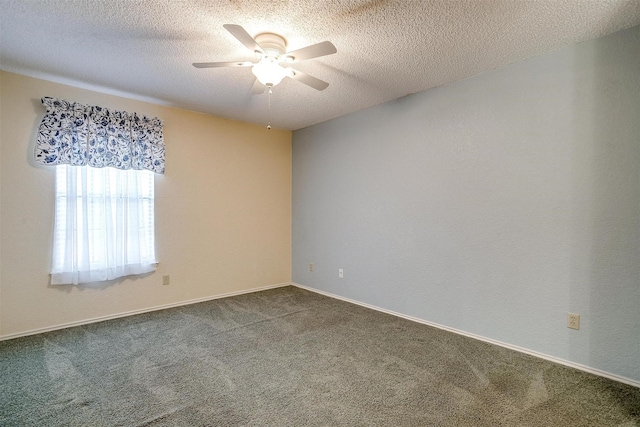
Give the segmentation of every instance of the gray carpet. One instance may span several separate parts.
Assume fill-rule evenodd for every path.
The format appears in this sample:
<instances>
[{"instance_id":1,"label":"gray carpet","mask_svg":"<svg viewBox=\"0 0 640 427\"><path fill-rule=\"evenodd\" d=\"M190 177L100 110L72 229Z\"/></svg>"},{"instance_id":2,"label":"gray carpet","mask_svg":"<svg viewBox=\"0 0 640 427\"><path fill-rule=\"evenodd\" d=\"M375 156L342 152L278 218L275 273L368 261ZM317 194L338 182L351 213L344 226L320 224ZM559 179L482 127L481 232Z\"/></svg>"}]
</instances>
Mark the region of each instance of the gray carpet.
<instances>
[{"instance_id":1,"label":"gray carpet","mask_svg":"<svg viewBox=\"0 0 640 427\"><path fill-rule=\"evenodd\" d=\"M0 426L626 426L640 425L640 389L584 373L546 361L292 287L286 287L0 342Z\"/></svg>"}]
</instances>

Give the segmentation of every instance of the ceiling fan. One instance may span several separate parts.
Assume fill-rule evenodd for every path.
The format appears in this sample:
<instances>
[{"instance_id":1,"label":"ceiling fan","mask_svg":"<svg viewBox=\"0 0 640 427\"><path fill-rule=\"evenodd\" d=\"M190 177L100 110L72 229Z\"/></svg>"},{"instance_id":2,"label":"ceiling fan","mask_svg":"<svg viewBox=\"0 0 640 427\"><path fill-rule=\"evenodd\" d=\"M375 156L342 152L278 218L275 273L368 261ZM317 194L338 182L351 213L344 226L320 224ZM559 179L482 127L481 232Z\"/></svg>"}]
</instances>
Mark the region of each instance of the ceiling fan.
<instances>
[{"instance_id":1,"label":"ceiling fan","mask_svg":"<svg viewBox=\"0 0 640 427\"><path fill-rule=\"evenodd\" d=\"M272 33L262 33L253 38L241 25L225 24L224 27L245 46L257 55L258 62L218 62L192 63L195 68L240 67L251 67L253 73L256 77L252 90L255 94L262 93L267 88L277 85L284 77L288 77L321 91L328 87L328 83L313 76L284 65L332 54L338 52L332 42L326 41L288 52L286 50L286 41L282 36Z\"/></svg>"}]
</instances>

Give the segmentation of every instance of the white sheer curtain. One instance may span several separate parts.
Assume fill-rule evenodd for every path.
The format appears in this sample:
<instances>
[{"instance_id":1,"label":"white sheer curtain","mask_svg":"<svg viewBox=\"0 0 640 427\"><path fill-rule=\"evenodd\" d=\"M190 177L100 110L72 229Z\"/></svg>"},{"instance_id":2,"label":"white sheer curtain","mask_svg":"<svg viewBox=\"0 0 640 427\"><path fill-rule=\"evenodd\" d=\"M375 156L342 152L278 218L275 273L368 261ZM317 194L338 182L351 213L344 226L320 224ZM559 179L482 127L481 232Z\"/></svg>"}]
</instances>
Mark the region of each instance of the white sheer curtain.
<instances>
[{"instance_id":1,"label":"white sheer curtain","mask_svg":"<svg viewBox=\"0 0 640 427\"><path fill-rule=\"evenodd\" d=\"M142 274L156 270L154 234L154 173L148 170L122 170L109 167L99 168L71 165L56 165L55 222L51 284L73 284L103 281L134 274Z\"/></svg>"}]
</instances>

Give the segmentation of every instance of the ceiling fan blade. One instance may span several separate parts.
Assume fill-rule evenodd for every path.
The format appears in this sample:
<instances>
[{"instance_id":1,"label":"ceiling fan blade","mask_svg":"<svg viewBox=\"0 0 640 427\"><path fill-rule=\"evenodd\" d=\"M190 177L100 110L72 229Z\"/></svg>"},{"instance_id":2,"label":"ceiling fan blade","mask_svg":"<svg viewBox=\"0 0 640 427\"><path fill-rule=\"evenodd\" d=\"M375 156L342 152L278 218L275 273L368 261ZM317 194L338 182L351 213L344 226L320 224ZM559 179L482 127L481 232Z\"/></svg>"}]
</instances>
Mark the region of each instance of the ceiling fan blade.
<instances>
[{"instance_id":1,"label":"ceiling fan blade","mask_svg":"<svg viewBox=\"0 0 640 427\"><path fill-rule=\"evenodd\" d=\"M244 45L253 52L264 52L262 48L258 44L255 40L242 26L233 24L225 24L222 26L226 29Z\"/></svg>"},{"instance_id":2,"label":"ceiling fan blade","mask_svg":"<svg viewBox=\"0 0 640 427\"><path fill-rule=\"evenodd\" d=\"M301 61L314 58L323 56L333 54L337 52L337 50L333 44L327 40L323 42L319 43L289 52L285 56L293 59L293 61Z\"/></svg>"},{"instance_id":3,"label":"ceiling fan blade","mask_svg":"<svg viewBox=\"0 0 640 427\"><path fill-rule=\"evenodd\" d=\"M251 62L207 62L205 63L193 63L192 65L197 68L206 68L227 67L249 67L255 64Z\"/></svg>"},{"instance_id":4,"label":"ceiling fan blade","mask_svg":"<svg viewBox=\"0 0 640 427\"><path fill-rule=\"evenodd\" d=\"M325 89L330 85L328 83L310 75L299 71L294 69L288 68L294 73L290 77L317 90L321 91Z\"/></svg>"},{"instance_id":5,"label":"ceiling fan blade","mask_svg":"<svg viewBox=\"0 0 640 427\"><path fill-rule=\"evenodd\" d=\"M261 83L260 82L259 80L255 79L254 83L251 89L251 93L254 94L261 94L265 92L266 86Z\"/></svg>"}]
</instances>

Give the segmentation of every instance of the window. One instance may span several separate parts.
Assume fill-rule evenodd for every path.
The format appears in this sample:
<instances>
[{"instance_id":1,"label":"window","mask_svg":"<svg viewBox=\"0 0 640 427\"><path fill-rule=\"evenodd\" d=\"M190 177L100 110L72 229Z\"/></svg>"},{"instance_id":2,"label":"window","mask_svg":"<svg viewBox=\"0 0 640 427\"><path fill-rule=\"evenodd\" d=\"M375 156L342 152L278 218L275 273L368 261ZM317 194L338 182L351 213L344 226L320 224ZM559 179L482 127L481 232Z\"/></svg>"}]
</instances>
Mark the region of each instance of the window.
<instances>
[{"instance_id":1,"label":"window","mask_svg":"<svg viewBox=\"0 0 640 427\"><path fill-rule=\"evenodd\" d=\"M103 281L134 274L143 274L155 270L154 216L154 173L148 170L122 170L109 167L99 168L84 166L72 166L64 164L56 166L55 214L52 271L52 284L73 284Z\"/></svg>"},{"instance_id":2,"label":"window","mask_svg":"<svg viewBox=\"0 0 640 427\"><path fill-rule=\"evenodd\" d=\"M56 180L54 238L51 274L51 284L73 284L103 281L130 275L147 273L155 270L156 262L154 244L154 173L165 174L165 151L162 119L48 97L43 97L41 101L46 110L39 127L34 156L37 163L56 168Z\"/></svg>"}]
</instances>

